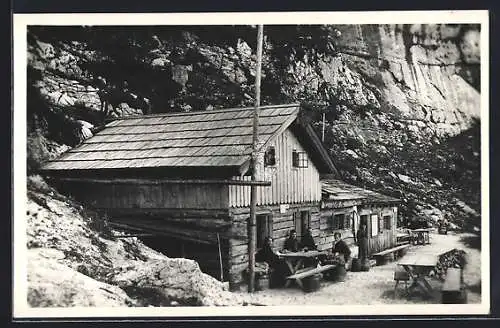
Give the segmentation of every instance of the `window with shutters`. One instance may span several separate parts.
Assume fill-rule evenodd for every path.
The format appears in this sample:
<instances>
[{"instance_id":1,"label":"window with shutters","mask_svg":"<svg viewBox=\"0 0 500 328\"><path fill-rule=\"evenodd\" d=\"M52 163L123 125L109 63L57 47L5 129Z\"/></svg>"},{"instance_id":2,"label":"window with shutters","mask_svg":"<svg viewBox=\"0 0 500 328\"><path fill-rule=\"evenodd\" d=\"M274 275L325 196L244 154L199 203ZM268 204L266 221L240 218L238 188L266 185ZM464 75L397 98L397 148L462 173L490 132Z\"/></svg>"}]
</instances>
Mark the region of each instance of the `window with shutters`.
<instances>
[{"instance_id":1,"label":"window with shutters","mask_svg":"<svg viewBox=\"0 0 500 328\"><path fill-rule=\"evenodd\" d=\"M308 166L308 160L307 153L305 152L301 152L294 150L293 149L292 156L292 161L293 167L300 168L307 168Z\"/></svg>"},{"instance_id":2,"label":"window with shutters","mask_svg":"<svg viewBox=\"0 0 500 328\"><path fill-rule=\"evenodd\" d=\"M275 148L273 147L269 147L266 151L264 157L264 165L267 166L272 166L276 165L276 161Z\"/></svg>"}]
</instances>

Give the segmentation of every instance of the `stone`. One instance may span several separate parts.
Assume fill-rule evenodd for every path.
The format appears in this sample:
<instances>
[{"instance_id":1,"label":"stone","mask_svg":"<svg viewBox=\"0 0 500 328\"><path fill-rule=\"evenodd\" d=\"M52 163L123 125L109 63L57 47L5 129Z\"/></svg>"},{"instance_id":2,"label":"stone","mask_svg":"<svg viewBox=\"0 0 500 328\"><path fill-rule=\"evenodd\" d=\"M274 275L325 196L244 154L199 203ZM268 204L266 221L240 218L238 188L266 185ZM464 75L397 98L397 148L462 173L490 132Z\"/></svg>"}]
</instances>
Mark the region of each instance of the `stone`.
<instances>
[{"instance_id":1,"label":"stone","mask_svg":"<svg viewBox=\"0 0 500 328\"><path fill-rule=\"evenodd\" d=\"M189 78L189 72L193 71L192 65L174 65L172 68L172 79L183 87L185 87L186 84Z\"/></svg>"},{"instance_id":2,"label":"stone","mask_svg":"<svg viewBox=\"0 0 500 328\"><path fill-rule=\"evenodd\" d=\"M137 265L123 273L120 273L113 277L113 282L122 288L126 290L132 287L138 290L143 290L145 293L154 289L158 296L166 303L174 301L182 305L209 305L213 306L230 305L236 305L240 304L237 298L229 292L224 290L224 285L214 278L201 272L200 268L196 262L191 260L177 258L175 259L170 259L151 261L144 263L137 263Z\"/></svg>"},{"instance_id":3,"label":"stone","mask_svg":"<svg viewBox=\"0 0 500 328\"><path fill-rule=\"evenodd\" d=\"M52 249L45 249L32 249L28 250L27 268L28 292L27 298L28 304L32 307L71 307L76 306L87 307L91 306L96 307L121 307L134 305L134 301L128 297L126 293L118 287L97 281L66 266L58 262L64 256L63 252Z\"/></svg>"},{"instance_id":4,"label":"stone","mask_svg":"<svg viewBox=\"0 0 500 328\"><path fill-rule=\"evenodd\" d=\"M406 183L412 183L412 179L408 176L401 174L397 174L397 177L402 181Z\"/></svg>"},{"instance_id":5,"label":"stone","mask_svg":"<svg viewBox=\"0 0 500 328\"><path fill-rule=\"evenodd\" d=\"M359 155L353 150L351 149L347 149L349 150L342 151L346 154L355 159L359 159Z\"/></svg>"}]
</instances>

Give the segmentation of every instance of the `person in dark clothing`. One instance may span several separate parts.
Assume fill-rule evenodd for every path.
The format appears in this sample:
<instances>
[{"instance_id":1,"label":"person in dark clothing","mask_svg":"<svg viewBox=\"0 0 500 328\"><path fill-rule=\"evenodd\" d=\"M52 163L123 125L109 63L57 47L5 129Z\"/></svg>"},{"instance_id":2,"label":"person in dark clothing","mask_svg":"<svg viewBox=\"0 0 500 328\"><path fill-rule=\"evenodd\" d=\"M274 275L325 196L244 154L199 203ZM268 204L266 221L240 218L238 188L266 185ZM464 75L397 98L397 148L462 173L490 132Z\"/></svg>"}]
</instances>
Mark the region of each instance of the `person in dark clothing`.
<instances>
[{"instance_id":1,"label":"person in dark clothing","mask_svg":"<svg viewBox=\"0 0 500 328\"><path fill-rule=\"evenodd\" d=\"M270 266L271 268L276 267L279 261L279 257L274 251L272 248L272 238L268 237L265 240L263 247L256 253L255 257L255 261L258 262L267 262Z\"/></svg>"},{"instance_id":2,"label":"person in dark clothing","mask_svg":"<svg viewBox=\"0 0 500 328\"><path fill-rule=\"evenodd\" d=\"M368 234L367 227L366 223L362 223L356 235L357 243L359 247L359 259L361 263L363 263L367 260L368 252Z\"/></svg>"},{"instance_id":3,"label":"person in dark clothing","mask_svg":"<svg viewBox=\"0 0 500 328\"><path fill-rule=\"evenodd\" d=\"M316 250L317 248L317 246L315 242L310 229L307 229L305 234L302 238L301 240L300 247L305 250Z\"/></svg>"},{"instance_id":4,"label":"person in dark clothing","mask_svg":"<svg viewBox=\"0 0 500 328\"><path fill-rule=\"evenodd\" d=\"M284 248L285 250L293 252L298 252L299 250L299 242L297 238L297 234L295 230L291 230L290 233L289 238L285 241Z\"/></svg>"},{"instance_id":5,"label":"person in dark clothing","mask_svg":"<svg viewBox=\"0 0 500 328\"><path fill-rule=\"evenodd\" d=\"M345 242L341 239L341 235L339 232L335 232L334 236L334 240L332 249L332 253L336 256L342 256L345 261L345 263L347 263L350 257L351 253L351 251Z\"/></svg>"},{"instance_id":6,"label":"person in dark clothing","mask_svg":"<svg viewBox=\"0 0 500 328\"><path fill-rule=\"evenodd\" d=\"M272 288L276 287L280 287L284 285L286 281L286 276L291 274L290 270L284 260L281 259L273 249L272 245L273 241L270 237L265 238L264 246L256 253L255 258L256 262L264 262L268 263L271 270L271 284Z\"/></svg>"}]
</instances>

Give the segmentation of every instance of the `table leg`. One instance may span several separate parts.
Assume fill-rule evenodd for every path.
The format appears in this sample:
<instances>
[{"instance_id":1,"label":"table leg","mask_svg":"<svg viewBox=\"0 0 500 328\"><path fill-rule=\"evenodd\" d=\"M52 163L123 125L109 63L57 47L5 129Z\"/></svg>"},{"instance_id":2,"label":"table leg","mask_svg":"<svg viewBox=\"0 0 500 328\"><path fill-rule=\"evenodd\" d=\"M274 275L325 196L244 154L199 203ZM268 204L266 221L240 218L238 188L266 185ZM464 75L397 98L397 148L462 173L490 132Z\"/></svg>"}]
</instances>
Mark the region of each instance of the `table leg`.
<instances>
[{"instance_id":1,"label":"table leg","mask_svg":"<svg viewBox=\"0 0 500 328\"><path fill-rule=\"evenodd\" d=\"M291 264L291 259L285 259L285 263L286 263L292 275L293 274L296 272L296 271L292 263ZM289 279L287 279L285 283L285 288L288 288L291 283L291 280Z\"/></svg>"},{"instance_id":2,"label":"table leg","mask_svg":"<svg viewBox=\"0 0 500 328\"><path fill-rule=\"evenodd\" d=\"M294 268L294 273L298 271L300 268L301 270L301 268L303 264L303 259L299 259L296 263L296 264Z\"/></svg>"},{"instance_id":3,"label":"table leg","mask_svg":"<svg viewBox=\"0 0 500 328\"><path fill-rule=\"evenodd\" d=\"M425 278L426 277L420 277L420 280L427 290L427 292L430 296L433 291L433 288L432 287L429 283Z\"/></svg>"}]
</instances>

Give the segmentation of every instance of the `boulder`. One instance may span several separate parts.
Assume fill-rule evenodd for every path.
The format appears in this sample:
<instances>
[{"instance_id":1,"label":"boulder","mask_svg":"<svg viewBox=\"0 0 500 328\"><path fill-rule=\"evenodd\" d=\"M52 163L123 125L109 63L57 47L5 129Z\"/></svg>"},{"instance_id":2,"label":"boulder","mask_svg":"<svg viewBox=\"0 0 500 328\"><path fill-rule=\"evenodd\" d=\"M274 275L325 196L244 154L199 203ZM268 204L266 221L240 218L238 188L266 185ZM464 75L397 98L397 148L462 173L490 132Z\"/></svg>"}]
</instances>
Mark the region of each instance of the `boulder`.
<instances>
[{"instance_id":1,"label":"boulder","mask_svg":"<svg viewBox=\"0 0 500 328\"><path fill-rule=\"evenodd\" d=\"M32 307L64 307L79 306L88 307L92 306L99 307L109 307L130 306L134 305L134 301L128 297L126 293L118 287L97 281L58 262L65 257L63 252L53 249L39 248L28 250L28 304Z\"/></svg>"},{"instance_id":2,"label":"boulder","mask_svg":"<svg viewBox=\"0 0 500 328\"><path fill-rule=\"evenodd\" d=\"M200 269L198 264L192 260L180 258L171 258L173 259L153 260L142 263L138 262L134 265L128 268L126 272L120 273L112 278L113 283L125 290L131 295L138 295L144 301L153 301L162 305L169 305L173 301L177 302L182 305L202 305L215 306L242 305L232 293L226 291L223 283L204 273Z\"/></svg>"}]
</instances>

